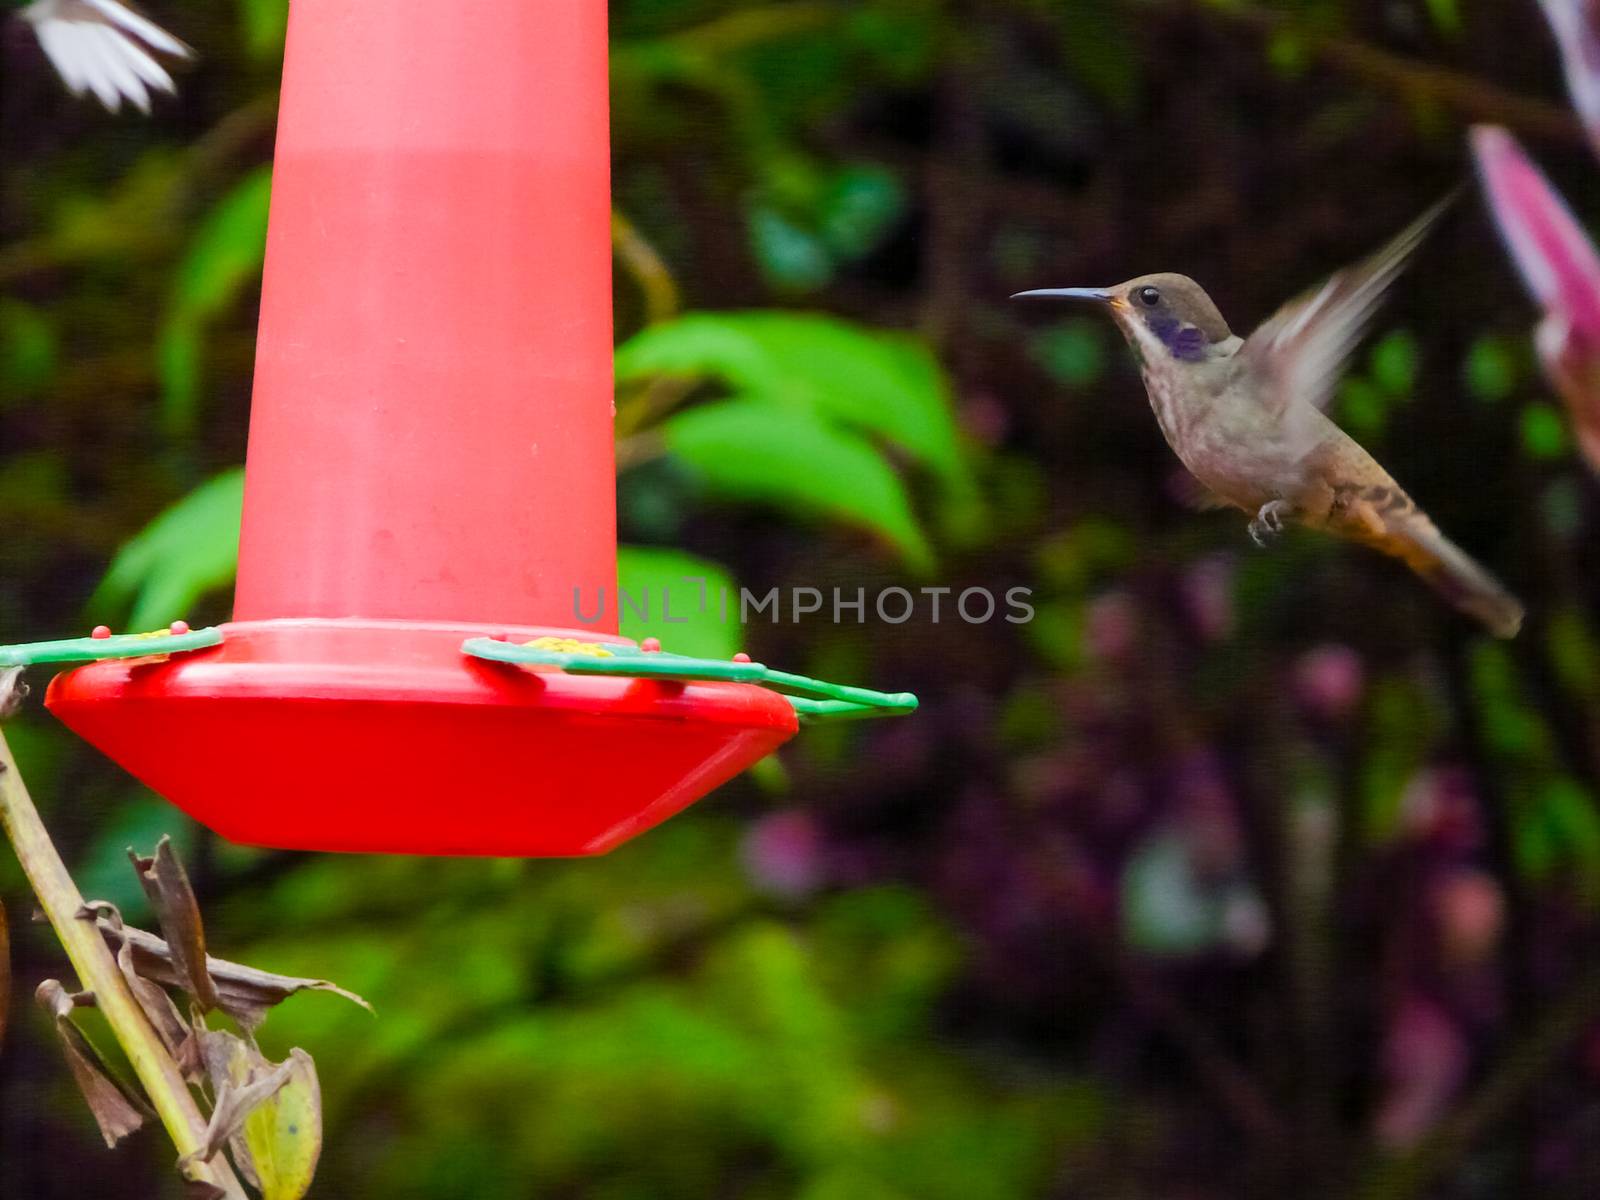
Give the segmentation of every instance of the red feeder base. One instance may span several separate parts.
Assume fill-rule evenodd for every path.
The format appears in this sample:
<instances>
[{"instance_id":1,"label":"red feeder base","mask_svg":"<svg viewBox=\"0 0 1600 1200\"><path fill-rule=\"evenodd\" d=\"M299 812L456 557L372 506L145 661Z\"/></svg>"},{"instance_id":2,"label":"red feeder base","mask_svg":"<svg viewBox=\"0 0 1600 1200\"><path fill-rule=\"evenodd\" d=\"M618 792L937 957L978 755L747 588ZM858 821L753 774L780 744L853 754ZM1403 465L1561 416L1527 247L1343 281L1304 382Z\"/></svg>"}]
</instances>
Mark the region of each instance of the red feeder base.
<instances>
[{"instance_id":1,"label":"red feeder base","mask_svg":"<svg viewBox=\"0 0 1600 1200\"><path fill-rule=\"evenodd\" d=\"M549 634L603 642L623 640L586 631L342 620L271 620L225 625L223 645L170 658L97 662L60 675L48 687L47 705L65 724L197 820L235 842L285 849L467 855L564 856L602 853L671 816L777 748L798 730L794 710L783 696L749 684L671 682L533 671L468 658L459 649L465 637L505 635L518 642Z\"/></svg>"}]
</instances>

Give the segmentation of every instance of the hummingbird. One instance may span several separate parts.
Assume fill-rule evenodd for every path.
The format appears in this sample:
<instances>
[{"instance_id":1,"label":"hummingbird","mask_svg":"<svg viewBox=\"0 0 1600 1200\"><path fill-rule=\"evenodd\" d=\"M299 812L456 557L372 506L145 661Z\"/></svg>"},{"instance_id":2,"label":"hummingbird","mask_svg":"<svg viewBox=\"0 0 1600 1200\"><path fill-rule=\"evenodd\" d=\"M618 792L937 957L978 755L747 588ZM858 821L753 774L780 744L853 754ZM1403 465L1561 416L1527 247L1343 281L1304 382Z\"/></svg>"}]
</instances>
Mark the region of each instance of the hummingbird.
<instances>
[{"instance_id":1,"label":"hummingbird","mask_svg":"<svg viewBox=\"0 0 1600 1200\"><path fill-rule=\"evenodd\" d=\"M1266 546L1292 524L1359 542L1400 560L1454 607L1477 619L1499 638L1515 636L1525 608L1501 583L1446 537L1375 458L1325 414L1347 359L1388 289L1449 202L1448 198L1430 209L1373 255L1284 305L1245 339L1233 333L1217 307L1195 280L1174 272L1142 275L1108 288L1054 288L1018 292L1013 298L1060 298L1093 303L1108 310L1139 362L1151 406L1166 441L1201 487L1200 507L1235 507L1252 515L1247 530L1257 545Z\"/></svg>"},{"instance_id":2,"label":"hummingbird","mask_svg":"<svg viewBox=\"0 0 1600 1200\"><path fill-rule=\"evenodd\" d=\"M116 112L124 100L148 114L152 89L174 94L176 88L170 74L154 55L187 58L193 54L188 46L120 0L34 0L16 15L32 27L43 51L74 96L91 90L107 111Z\"/></svg>"}]
</instances>

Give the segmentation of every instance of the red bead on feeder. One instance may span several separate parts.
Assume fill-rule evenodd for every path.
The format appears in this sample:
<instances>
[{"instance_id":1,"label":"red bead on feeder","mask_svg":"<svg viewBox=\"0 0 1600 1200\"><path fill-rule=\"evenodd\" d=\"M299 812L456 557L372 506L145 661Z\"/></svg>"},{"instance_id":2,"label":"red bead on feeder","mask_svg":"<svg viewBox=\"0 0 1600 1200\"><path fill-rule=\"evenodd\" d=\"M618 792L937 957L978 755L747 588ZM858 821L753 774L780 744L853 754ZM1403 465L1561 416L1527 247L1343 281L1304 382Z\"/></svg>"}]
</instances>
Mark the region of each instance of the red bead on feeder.
<instances>
[{"instance_id":1,"label":"red bead on feeder","mask_svg":"<svg viewBox=\"0 0 1600 1200\"><path fill-rule=\"evenodd\" d=\"M800 718L908 711L915 699L836 687L749 663L687 659L619 638L614 602L595 623L575 629L577 597L616 596L605 5L501 0L407 6L401 17L383 0L324 0L292 8L275 163L234 621L219 629L114 637L10 648L13 661L101 660L55 678L47 703L64 722L195 818L235 841L290 849L563 856L604 851L666 818L769 753L795 733Z\"/></svg>"}]
</instances>

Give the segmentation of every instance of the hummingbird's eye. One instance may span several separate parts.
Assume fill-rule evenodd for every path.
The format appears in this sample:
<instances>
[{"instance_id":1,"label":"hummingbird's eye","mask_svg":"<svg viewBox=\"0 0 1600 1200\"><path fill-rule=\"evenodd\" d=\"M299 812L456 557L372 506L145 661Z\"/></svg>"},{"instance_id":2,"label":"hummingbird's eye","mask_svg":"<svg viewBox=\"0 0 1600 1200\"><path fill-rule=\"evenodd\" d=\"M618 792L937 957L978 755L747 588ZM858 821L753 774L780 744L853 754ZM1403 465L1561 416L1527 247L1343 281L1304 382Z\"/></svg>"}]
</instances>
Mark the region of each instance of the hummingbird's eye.
<instances>
[{"instance_id":1,"label":"hummingbird's eye","mask_svg":"<svg viewBox=\"0 0 1600 1200\"><path fill-rule=\"evenodd\" d=\"M1158 289L1151 286L1144 286L1136 291L1136 296L1140 303L1148 307L1155 307L1160 301L1161 297Z\"/></svg>"}]
</instances>

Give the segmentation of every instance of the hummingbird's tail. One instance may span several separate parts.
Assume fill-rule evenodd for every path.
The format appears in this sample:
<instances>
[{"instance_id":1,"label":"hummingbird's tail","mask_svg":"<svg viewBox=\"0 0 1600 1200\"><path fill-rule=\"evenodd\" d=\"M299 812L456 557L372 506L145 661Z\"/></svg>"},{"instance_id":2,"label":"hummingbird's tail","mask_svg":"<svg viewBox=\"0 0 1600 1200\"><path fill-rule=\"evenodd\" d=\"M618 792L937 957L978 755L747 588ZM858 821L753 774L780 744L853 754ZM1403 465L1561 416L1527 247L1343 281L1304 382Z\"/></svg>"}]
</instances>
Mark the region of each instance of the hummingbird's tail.
<instances>
[{"instance_id":1,"label":"hummingbird's tail","mask_svg":"<svg viewBox=\"0 0 1600 1200\"><path fill-rule=\"evenodd\" d=\"M1525 612L1524 605L1484 568L1442 534L1427 516L1413 508L1404 521L1391 524L1376 545L1401 559L1423 580L1454 607L1480 621L1498 638L1514 637L1520 628Z\"/></svg>"}]
</instances>

